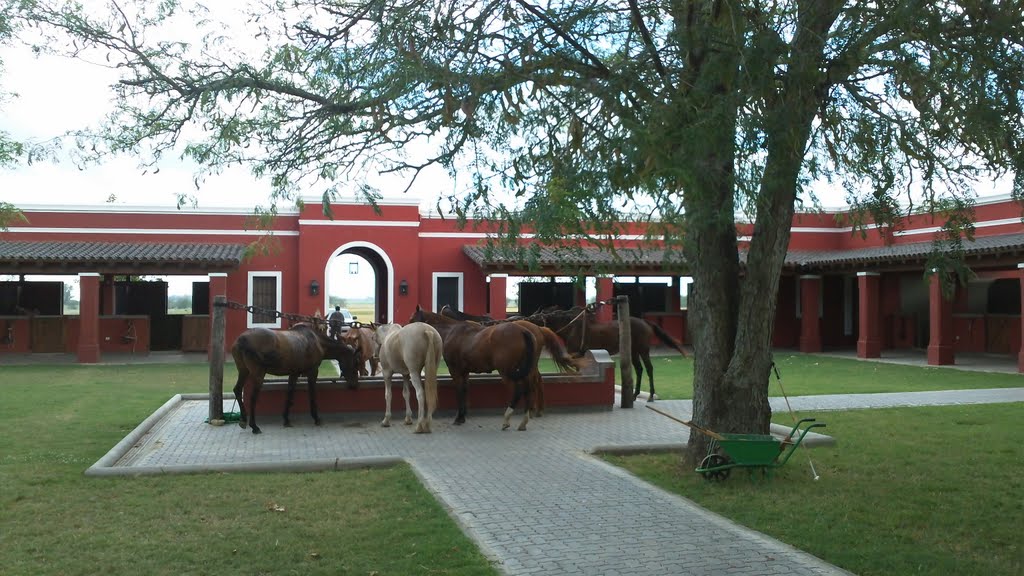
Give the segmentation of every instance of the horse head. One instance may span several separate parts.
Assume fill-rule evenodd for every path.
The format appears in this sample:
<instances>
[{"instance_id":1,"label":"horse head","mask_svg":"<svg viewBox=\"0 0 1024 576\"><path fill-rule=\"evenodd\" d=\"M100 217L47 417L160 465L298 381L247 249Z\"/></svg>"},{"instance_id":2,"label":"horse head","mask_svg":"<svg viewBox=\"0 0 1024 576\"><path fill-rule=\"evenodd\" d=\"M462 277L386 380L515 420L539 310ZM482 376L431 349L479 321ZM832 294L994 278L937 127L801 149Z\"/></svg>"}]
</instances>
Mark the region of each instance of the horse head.
<instances>
[{"instance_id":1,"label":"horse head","mask_svg":"<svg viewBox=\"0 0 1024 576\"><path fill-rule=\"evenodd\" d=\"M408 323L421 322L427 322L427 320L425 312L419 304L417 304L415 312L410 316Z\"/></svg>"},{"instance_id":2,"label":"horse head","mask_svg":"<svg viewBox=\"0 0 1024 576\"><path fill-rule=\"evenodd\" d=\"M379 350L387 338L392 332L401 328L401 325L393 323L379 325L375 331L373 337L377 350Z\"/></svg>"},{"instance_id":3,"label":"horse head","mask_svg":"<svg viewBox=\"0 0 1024 576\"><path fill-rule=\"evenodd\" d=\"M356 389L359 385L359 379L360 356L353 346L327 337L324 345L325 359L332 359L337 361L341 370L343 376L349 389Z\"/></svg>"}]
</instances>

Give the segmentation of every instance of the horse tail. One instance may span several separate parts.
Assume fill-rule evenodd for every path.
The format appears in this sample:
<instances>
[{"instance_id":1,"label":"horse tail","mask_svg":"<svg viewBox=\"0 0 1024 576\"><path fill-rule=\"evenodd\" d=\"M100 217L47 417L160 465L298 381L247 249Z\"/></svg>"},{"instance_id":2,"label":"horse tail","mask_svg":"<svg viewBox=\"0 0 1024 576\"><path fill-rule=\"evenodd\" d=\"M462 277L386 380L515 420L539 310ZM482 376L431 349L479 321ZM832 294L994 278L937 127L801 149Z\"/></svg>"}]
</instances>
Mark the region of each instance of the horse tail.
<instances>
[{"instance_id":1,"label":"horse tail","mask_svg":"<svg viewBox=\"0 0 1024 576\"><path fill-rule=\"evenodd\" d=\"M658 325L644 320L652 329L654 333L662 343L677 350L685 357L689 356L681 344L666 332Z\"/></svg>"},{"instance_id":2,"label":"horse tail","mask_svg":"<svg viewBox=\"0 0 1024 576\"><path fill-rule=\"evenodd\" d=\"M520 364L509 374L509 378L513 380L520 380L526 377L533 370L537 360L536 356L537 352L535 344L535 337L530 331L524 328L520 328L523 332L525 344L525 353L522 358Z\"/></svg>"},{"instance_id":3,"label":"horse tail","mask_svg":"<svg viewBox=\"0 0 1024 576\"><path fill-rule=\"evenodd\" d=\"M544 346L549 352L560 371L565 372L576 372L580 369L575 361L569 354L564 344L555 332L548 328L544 327L538 327L544 339Z\"/></svg>"},{"instance_id":4,"label":"horse tail","mask_svg":"<svg viewBox=\"0 0 1024 576\"><path fill-rule=\"evenodd\" d=\"M427 414L431 414L435 411L438 399L438 373L439 359L442 354L442 341L439 335L436 331L431 330L424 333L427 339L427 353L425 365L425 398L427 409Z\"/></svg>"}]
</instances>

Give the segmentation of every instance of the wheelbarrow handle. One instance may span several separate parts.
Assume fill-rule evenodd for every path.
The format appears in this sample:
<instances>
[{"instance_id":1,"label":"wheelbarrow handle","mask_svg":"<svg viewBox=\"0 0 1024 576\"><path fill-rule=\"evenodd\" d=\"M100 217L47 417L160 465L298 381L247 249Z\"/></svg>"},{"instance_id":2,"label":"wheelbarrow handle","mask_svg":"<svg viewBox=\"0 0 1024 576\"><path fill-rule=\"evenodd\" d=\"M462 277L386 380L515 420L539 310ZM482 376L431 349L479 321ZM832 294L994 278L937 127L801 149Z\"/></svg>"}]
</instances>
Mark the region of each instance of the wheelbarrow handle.
<instances>
[{"instance_id":1,"label":"wheelbarrow handle","mask_svg":"<svg viewBox=\"0 0 1024 576\"><path fill-rule=\"evenodd\" d=\"M698 431L717 440L724 440L724 437L713 431L701 427L691 422L685 421L672 415L657 409L648 404L645 406L649 409L684 425L690 428Z\"/></svg>"}]
</instances>

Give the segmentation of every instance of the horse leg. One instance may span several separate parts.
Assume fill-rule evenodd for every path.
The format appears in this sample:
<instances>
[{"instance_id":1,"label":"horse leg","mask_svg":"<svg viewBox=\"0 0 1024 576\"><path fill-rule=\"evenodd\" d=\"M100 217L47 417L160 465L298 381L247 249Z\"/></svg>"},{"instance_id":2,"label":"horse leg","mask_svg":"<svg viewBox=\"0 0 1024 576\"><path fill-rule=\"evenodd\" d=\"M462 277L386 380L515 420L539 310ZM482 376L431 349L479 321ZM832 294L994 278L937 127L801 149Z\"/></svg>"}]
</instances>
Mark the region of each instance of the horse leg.
<instances>
[{"instance_id":1,"label":"horse leg","mask_svg":"<svg viewBox=\"0 0 1024 576\"><path fill-rule=\"evenodd\" d=\"M455 385L457 401L457 413L454 422L455 425L460 425L465 423L467 413L466 409L467 391L468 382L466 380L466 375L461 374L457 375L452 374L452 378Z\"/></svg>"},{"instance_id":2,"label":"horse leg","mask_svg":"<svg viewBox=\"0 0 1024 576\"><path fill-rule=\"evenodd\" d=\"M308 391L311 416L316 426L321 426L321 420L318 414L317 396L316 387L317 373L315 372L308 376Z\"/></svg>"},{"instance_id":3,"label":"horse leg","mask_svg":"<svg viewBox=\"0 0 1024 576\"><path fill-rule=\"evenodd\" d=\"M239 422L239 426L244 430L247 426L247 414L245 409L246 405L243 401L243 394L245 385L248 379L247 375L240 372L233 390L233 393L237 402L238 402L240 415Z\"/></svg>"},{"instance_id":4,"label":"horse leg","mask_svg":"<svg viewBox=\"0 0 1024 576\"><path fill-rule=\"evenodd\" d=\"M654 402L656 398L653 376L653 365L649 355L645 355L641 357L645 366L646 366L650 392L648 402Z\"/></svg>"},{"instance_id":5,"label":"horse leg","mask_svg":"<svg viewBox=\"0 0 1024 576\"><path fill-rule=\"evenodd\" d=\"M385 396L385 416L381 423L382 427L390 427L391 412L392 382L392 370L385 369L381 372L383 373Z\"/></svg>"},{"instance_id":6,"label":"horse leg","mask_svg":"<svg viewBox=\"0 0 1024 576\"><path fill-rule=\"evenodd\" d=\"M409 375L416 395L418 415L415 433L431 433L431 417L429 413L426 409L426 402L423 383L419 371L415 371Z\"/></svg>"},{"instance_id":7,"label":"horse leg","mask_svg":"<svg viewBox=\"0 0 1024 576\"><path fill-rule=\"evenodd\" d=\"M632 363L635 373L635 381L634 400L638 397L641 390L642 384L643 365L638 357L633 357Z\"/></svg>"},{"instance_id":8,"label":"horse leg","mask_svg":"<svg viewBox=\"0 0 1024 576\"><path fill-rule=\"evenodd\" d=\"M507 430L510 426L510 418L524 393L524 385L522 381L516 381L513 385L513 394L510 403L505 412L503 421L502 430ZM526 429L526 425L529 420L530 407L527 400L524 412L524 418L518 429L522 431Z\"/></svg>"},{"instance_id":9,"label":"horse leg","mask_svg":"<svg viewBox=\"0 0 1024 576\"><path fill-rule=\"evenodd\" d=\"M517 429L519 431L524 431L527 429L527 425L530 419L531 393L531 385L528 383L524 383L523 387L524 405L524 417ZM537 379L541 386L539 373L532 376Z\"/></svg>"},{"instance_id":10,"label":"horse leg","mask_svg":"<svg viewBox=\"0 0 1024 576\"><path fill-rule=\"evenodd\" d=\"M412 423L410 397L410 376L405 374L402 375L403 383L403 397L406 409L404 421L404 425L411 425Z\"/></svg>"},{"instance_id":11,"label":"horse leg","mask_svg":"<svg viewBox=\"0 0 1024 576\"><path fill-rule=\"evenodd\" d=\"M533 410L533 417L543 417L544 401L544 385L538 372L530 377L536 380L536 389L537 393L533 400L531 409ZM527 404L528 408L531 404L528 400Z\"/></svg>"},{"instance_id":12,"label":"horse leg","mask_svg":"<svg viewBox=\"0 0 1024 576\"><path fill-rule=\"evenodd\" d=\"M264 374L253 380L251 398L248 403L249 419L249 423L253 434L260 434L261 430L256 422L256 415L255 408L257 404L257 400L263 384Z\"/></svg>"},{"instance_id":13,"label":"horse leg","mask_svg":"<svg viewBox=\"0 0 1024 576\"><path fill-rule=\"evenodd\" d=\"M283 414L284 427L291 427L289 416L290 409L293 403L293 398L296 384L298 378L298 374L290 374L288 380L286 398Z\"/></svg>"}]
</instances>

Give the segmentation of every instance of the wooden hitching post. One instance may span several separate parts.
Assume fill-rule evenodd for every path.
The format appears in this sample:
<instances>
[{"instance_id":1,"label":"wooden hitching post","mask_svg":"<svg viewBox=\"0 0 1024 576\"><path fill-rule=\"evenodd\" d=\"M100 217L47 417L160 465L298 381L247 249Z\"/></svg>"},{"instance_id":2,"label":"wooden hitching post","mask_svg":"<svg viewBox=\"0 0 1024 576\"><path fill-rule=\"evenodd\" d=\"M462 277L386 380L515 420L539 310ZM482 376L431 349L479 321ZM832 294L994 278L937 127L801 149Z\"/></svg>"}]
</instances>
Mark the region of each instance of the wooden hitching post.
<instances>
[{"instance_id":1,"label":"wooden hitching post","mask_svg":"<svg viewBox=\"0 0 1024 576\"><path fill-rule=\"evenodd\" d=\"M225 295L217 295L214 299L213 313L211 325L210 351L209 358L210 365L209 388L209 420L212 424L216 420L223 422L223 376L224 360L225 326L226 322L225 315L227 300Z\"/></svg>"},{"instance_id":2,"label":"wooden hitching post","mask_svg":"<svg viewBox=\"0 0 1024 576\"><path fill-rule=\"evenodd\" d=\"M620 408L632 408L634 403L633 390L634 390L632 366L630 316L628 296L622 295L616 297L619 328L619 356L621 391Z\"/></svg>"}]
</instances>

